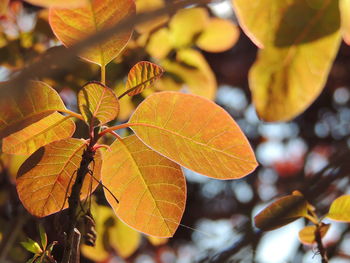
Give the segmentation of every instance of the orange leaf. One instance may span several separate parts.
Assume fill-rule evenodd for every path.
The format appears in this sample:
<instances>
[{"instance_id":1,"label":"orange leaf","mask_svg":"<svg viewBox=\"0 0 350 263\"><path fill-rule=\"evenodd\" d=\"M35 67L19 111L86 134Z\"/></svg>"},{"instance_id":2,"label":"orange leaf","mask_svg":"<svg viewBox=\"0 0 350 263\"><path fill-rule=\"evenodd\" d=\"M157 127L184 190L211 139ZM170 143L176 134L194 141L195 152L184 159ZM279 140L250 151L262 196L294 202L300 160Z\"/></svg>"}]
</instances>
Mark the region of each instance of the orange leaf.
<instances>
[{"instance_id":1,"label":"orange leaf","mask_svg":"<svg viewBox=\"0 0 350 263\"><path fill-rule=\"evenodd\" d=\"M126 86L126 91L130 90L128 93L129 96L133 96L138 94L140 93L145 89L152 86L155 81L159 78L160 78L164 71L161 67L153 63L145 61L142 61L133 66L128 75L128 78Z\"/></svg>"},{"instance_id":2,"label":"orange leaf","mask_svg":"<svg viewBox=\"0 0 350 263\"><path fill-rule=\"evenodd\" d=\"M33 81L21 92L20 96L14 96L10 93L0 95L0 139L5 137L47 116L55 111L65 111L66 109L60 97L56 91L43 82Z\"/></svg>"},{"instance_id":3,"label":"orange leaf","mask_svg":"<svg viewBox=\"0 0 350 263\"><path fill-rule=\"evenodd\" d=\"M304 197L298 194L293 194L281 198L275 201L263 210L257 215L254 218L255 226L265 231L273 230L279 228L292 222L299 218L307 215L307 210L308 204Z\"/></svg>"},{"instance_id":4,"label":"orange leaf","mask_svg":"<svg viewBox=\"0 0 350 263\"><path fill-rule=\"evenodd\" d=\"M113 91L101 83L97 82L90 82L84 86L82 90L80 90L78 96L78 100L79 108L86 122L91 126L102 125L116 118L119 112L119 103L117 98Z\"/></svg>"},{"instance_id":5,"label":"orange leaf","mask_svg":"<svg viewBox=\"0 0 350 263\"><path fill-rule=\"evenodd\" d=\"M103 183L116 197L120 203L118 204L109 192L105 191L106 198L119 218L132 227L147 234L162 237L172 237L178 226L184 211L186 198L186 187L185 180L180 167L176 164L153 151L144 145L135 135L123 139L123 142L116 141L111 145L110 150L106 152L103 163L102 172Z\"/></svg>"},{"instance_id":6,"label":"orange leaf","mask_svg":"<svg viewBox=\"0 0 350 263\"><path fill-rule=\"evenodd\" d=\"M305 245L312 245L315 243L316 237L315 233L316 229L316 226L314 225L310 226L307 226L303 228L303 229L299 231L299 241ZM330 227L330 224L322 224L320 227L320 233L322 239L327 233Z\"/></svg>"},{"instance_id":7,"label":"orange leaf","mask_svg":"<svg viewBox=\"0 0 350 263\"><path fill-rule=\"evenodd\" d=\"M46 117L32 124L27 127L4 138L2 148L3 152L11 154L31 154L39 148L54 141L55 141L71 137L75 130L75 123L70 119L56 112L54 112Z\"/></svg>"},{"instance_id":8,"label":"orange leaf","mask_svg":"<svg viewBox=\"0 0 350 263\"><path fill-rule=\"evenodd\" d=\"M148 146L170 159L194 171L213 178L222 179L235 179L243 177L253 171L257 165L254 154L250 146L248 141L238 126L229 114L223 109L211 101L195 95L177 93L175 92L162 92L153 94L143 101L136 110L130 119L130 125L138 137Z\"/></svg>"},{"instance_id":9,"label":"orange leaf","mask_svg":"<svg viewBox=\"0 0 350 263\"><path fill-rule=\"evenodd\" d=\"M68 204L64 197L69 196L72 187L75 181L76 176L76 172L79 167L86 144L84 140L70 138L54 142L42 147L29 157L20 168L17 177L17 189L20 200L26 209L34 216L43 217L59 211L63 208L67 208ZM97 183L87 174L82 188L81 199L86 198L90 193L90 185L92 181L92 191L97 187ZM95 166L92 168L95 178L100 179L101 156L98 150L95 156ZM67 194L68 185L69 189Z\"/></svg>"},{"instance_id":10,"label":"orange leaf","mask_svg":"<svg viewBox=\"0 0 350 263\"><path fill-rule=\"evenodd\" d=\"M34 5L37 5L45 7L57 7L62 8L75 7L80 6L86 3L89 0L71 0L67 1L61 0L25 0L25 1Z\"/></svg>"},{"instance_id":11,"label":"orange leaf","mask_svg":"<svg viewBox=\"0 0 350 263\"><path fill-rule=\"evenodd\" d=\"M57 37L65 46L69 47L78 42L99 31L112 26L129 16L135 14L135 4L133 0L90 0L88 4L78 8L72 9L64 9L52 8L50 9L49 20L51 27ZM107 41L88 49L88 50L81 55L82 58L99 65L104 66L120 54L128 42L132 34L132 30L126 30L121 33L115 34Z\"/></svg>"}]
</instances>

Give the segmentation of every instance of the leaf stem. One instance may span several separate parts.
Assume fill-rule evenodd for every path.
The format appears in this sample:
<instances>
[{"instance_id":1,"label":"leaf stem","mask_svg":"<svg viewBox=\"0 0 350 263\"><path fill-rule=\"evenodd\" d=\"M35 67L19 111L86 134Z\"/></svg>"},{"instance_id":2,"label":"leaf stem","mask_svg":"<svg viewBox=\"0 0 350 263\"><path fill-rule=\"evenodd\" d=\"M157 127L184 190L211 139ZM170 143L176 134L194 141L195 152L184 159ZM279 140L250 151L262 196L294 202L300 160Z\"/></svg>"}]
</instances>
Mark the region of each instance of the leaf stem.
<instances>
[{"instance_id":1,"label":"leaf stem","mask_svg":"<svg viewBox=\"0 0 350 263\"><path fill-rule=\"evenodd\" d=\"M315 232L315 238L317 245L318 250L322 259L322 263L327 263L329 262L328 259L327 251L323 245L322 241L321 230L322 223L318 223L320 224L317 224Z\"/></svg>"},{"instance_id":2,"label":"leaf stem","mask_svg":"<svg viewBox=\"0 0 350 263\"><path fill-rule=\"evenodd\" d=\"M106 83L106 67L105 65L101 65L101 82L104 86Z\"/></svg>"},{"instance_id":3,"label":"leaf stem","mask_svg":"<svg viewBox=\"0 0 350 263\"><path fill-rule=\"evenodd\" d=\"M99 133L98 138L102 137L103 136L108 133L110 133L115 130L123 129L124 128L128 128L134 126L140 126L153 127L152 125L144 123L124 123L122 124L110 127L106 129Z\"/></svg>"},{"instance_id":4,"label":"leaf stem","mask_svg":"<svg viewBox=\"0 0 350 263\"><path fill-rule=\"evenodd\" d=\"M318 220L314 217L308 214L307 215L303 216L317 226L319 224Z\"/></svg>"},{"instance_id":5,"label":"leaf stem","mask_svg":"<svg viewBox=\"0 0 350 263\"><path fill-rule=\"evenodd\" d=\"M81 120L84 121L84 119L82 115L75 112L71 111L67 109L65 110L60 110L60 112L62 112L66 113L71 116Z\"/></svg>"}]
</instances>

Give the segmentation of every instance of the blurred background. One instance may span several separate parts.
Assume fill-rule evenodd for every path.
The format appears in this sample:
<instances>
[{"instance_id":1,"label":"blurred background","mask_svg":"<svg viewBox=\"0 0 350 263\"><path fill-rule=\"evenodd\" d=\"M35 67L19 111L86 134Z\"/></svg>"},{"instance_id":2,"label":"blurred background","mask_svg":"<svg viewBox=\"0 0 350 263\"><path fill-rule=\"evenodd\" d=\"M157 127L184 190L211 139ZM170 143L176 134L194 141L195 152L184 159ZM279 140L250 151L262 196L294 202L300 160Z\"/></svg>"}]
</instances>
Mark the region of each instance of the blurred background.
<instances>
[{"instance_id":1,"label":"blurred background","mask_svg":"<svg viewBox=\"0 0 350 263\"><path fill-rule=\"evenodd\" d=\"M316 101L302 114L291 122L270 124L260 121L256 115L248 85L248 72L256 57L257 48L244 34L239 27L230 1L221 1L200 8L199 15L211 20L215 16L229 22L227 34L231 36L226 45L216 50L196 40L206 28L199 26L197 32L175 32L178 14L161 19L146 28L137 29L124 54L107 66L107 85L115 90L118 94L122 94L127 73L136 62L143 60L152 61L164 67L166 73L154 88L132 99L125 97L117 123L125 122L140 101L155 91L166 90L176 90L198 94L214 100L232 115L248 138L255 152L260 165L255 172L240 180L217 181L185 169L188 191L186 210L180 225L174 237L170 239L148 238L128 230L124 248L119 246L117 240L105 240L104 234L109 231L105 223L111 212L100 188L95 192L95 204L108 214L103 222L97 222L97 233L102 236L96 249L82 247L83 262L108 262L165 263L210 262L214 255L235 244L239 247L227 262L257 262L261 263L306 262L321 262L316 247L302 245L298 239L298 232L306 223L300 219L282 228L259 235L253 235L258 230L253 226L252 218L275 198L290 194L294 190L307 188L309 183L321 180L326 174L318 172L337 160L333 158L338 152L348 152L350 145L350 48L343 42L332 68L325 88ZM42 56L50 56L55 49L64 48L54 36L47 21L47 10L21 1L10 1L0 19L0 80L5 81L21 69ZM18 200L15 185L16 171L27 156L14 156L2 154L0 165L0 262L25 262L31 256L19 243L29 237L38 241L37 222L44 225L50 242L63 239L57 234L54 215L39 220L28 215ZM42 79L58 91L69 109L77 110L76 93L89 80L99 80L99 68L78 58L76 61L50 79ZM331 228L324 239L332 263L350 262L350 233L348 224L332 222ZM348 174L343 168L344 175L331 182L326 189L310 200L321 216L327 212L330 204L338 195L350 193ZM173 34L190 35L189 39L182 43L168 42ZM59 259L63 248L61 244L54 246L53 255ZM85 137L81 123L77 123L76 138ZM128 244L129 234L133 241ZM130 131L121 131L122 136ZM242 240L248 241L242 246Z\"/></svg>"}]
</instances>

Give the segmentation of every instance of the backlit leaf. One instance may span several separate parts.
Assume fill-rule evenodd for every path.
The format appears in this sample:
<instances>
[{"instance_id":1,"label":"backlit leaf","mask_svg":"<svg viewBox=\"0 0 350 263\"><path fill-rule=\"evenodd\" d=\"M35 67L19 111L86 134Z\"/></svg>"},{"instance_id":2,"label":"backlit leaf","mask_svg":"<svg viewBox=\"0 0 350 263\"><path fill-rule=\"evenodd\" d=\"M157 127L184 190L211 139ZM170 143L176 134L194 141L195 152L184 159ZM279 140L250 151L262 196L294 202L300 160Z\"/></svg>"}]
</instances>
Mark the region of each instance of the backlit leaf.
<instances>
[{"instance_id":1,"label":"backlit leaf","mask_svg":"<svg viewBox=\"0 0 350 263\"><path fill-rule=\"evenodd\" d=\"M327 217L333 220L344 222L350 222L350 195L344 195L337 198L337 199L333 201L330 207L329 212L327 215Z\"/></svg>"},{"instance_id":2,"label":"backlit leaf","mask_svg":"<svg viewBox=\"0 0 350 263\"><path fill-rule=\"evenodd\" d=\"M209 21L209 16L207 10L203 8L190 8L186 9L182 9L175 14L171 19L169 23L170 35L170 39L173 47L180 48L185 47L191 44L194 37L199 33L205 28Z\"/></svg>"},{"instance_id":3,"label":"backlit leaf","mask_svg":"<svg viewBox=\"0 0 350 263\"><path fill-rule=\"evenodd\" d=\"M164 0L136 0L136 7L137 13L141 13L150 12L161 8L164 7ZM147 33L167 22L168 18L168 16L160 16L162 17L157 17L149 21L136 25L135 28L140 34Z\"/></svg>"},{"instance_id":4,"label":"backlit leaf","mask_svg":"<svg viewBox=\"0 0 350 263\"><path fill-rule=\"evenodd\" d=\"M37 5L45 7L55 7L64 8L81 6L89 1L90 0L71 0L67 1L63 0L25 0L25 1L34 5Z\"/></svg>"},{"instance_id":5,"label":"backlit leaf","mask_svg":"<svg viewBox=\"0 0 350 263\"><path fill-rule=\"evenodd\" d=\"M114 198L105 189L105 196L119 218L128 225L146 234L163 237L172 237L178 226L184 211L186 198L186 187L185 180L180 167L176 164L148 148L135 136L135 135L125 138L122 143L118 140L114 142L104 156L102 172L103 183L116 197L121 203L117 204Z\"/></svg>"},{"instance_id":6,"label":"backlit leaf","mask_svg":"<svg viewBox=\"0 0 350 263\"><path fill-rule=\"evenodd\" d=\"M169 239L167 238L162 238L151 236L146 236L148 240L149 240L151 244L155 246L159 246L167 243Z\"/></svg>"},{"instance_id":7,"label":"backlit leaf","mask_svg":"<svg viewBox=\"0 0 350 263\"><path fill-rule=\"evenodd\" d=\"M17 180L17 191L20 199L25 208L33 215L39 217L43 217L54 213L60 211L62 207L67 209L68 203L64 198L68 196L75 181L77 168L79 168L83 152L86 147L86 141L72 138L62 140L53 142L39 149L23 163L19 170ZM87 174L82 188L81 199L85 198L89 195L91 181L93 190L97 187L97 183ZM100 178L101 158L99 151L97 151L95 157L95 165L91 164L91 169L94 173L94 177ZM66 192L69 184L69 192Z\"/></svg>"},{"instance_id":8,"label":"backlit leaf","mask_svg":"<svg viewBox=\"0 0 350 263\"><path fill-rule=\"evenodd\" d=\"M159 78L160 78L164 71L161 67L153 63L145 61L142 61L133 66L128 75L128 77L126 85L126 90L130 90L131 91L127 94L130 96L134 96L140 93L145 89L149 87L152 87L153 83Z\"/></svg>"},{"instance_id":9,"label":"backlit leaf","mask_svg":"<svg viewBox=\"0 0 350 263\"><path fill-rule=\"evenodd\" d=\"M152 34L151 35L149 39L148 43L146 47L146 51L153 57L157 59L162 59L166 57L171 50L172 46L169 33L169 29L165 27L163 27L157 31Z\"/></svg>"},{"instance_id":10,"label":"backlit leaf","mask_svg":"<svg viewBox=\"0 0 350 263\"><path fill-rule=\"evenodd\" d=\"M203 50L210 52L222 52L227 50L231 48L237 41L239 37L239 31L236 25L235 25L230 21L226 19L212 18L207 26L204 30L200 35L196 42L197 46Z\"/></svg>"},{"instance_id":11,"label":"backlit leaf","mask_svg":"<svg viewBox=\"0 0 350 263\"><path fill-rule=\"evenodd\" d=\"M304 197L299 195L290 195L281 198L275 201L263 210L257 215L254 218L255 225L262 230L267 231L276 229L288 224L294 221L303 216L307 215L307 206L308 204Z\"/></svg>"},{"instance_id":12,"label":"backlit leaf","mask_svg":"<svg viewBox=\"0 0 350 263\"><path fill-rule=\"evenodd\" d=\"M42 252L42 249L41 249L39 244L33 240L29 238L28 239L28 240L24 242L21 242L21 244L26 250L35 254L38 254Z\"/></svg>"},{"instance_id":13,"label":"backlit leaf","mask_svg":"<svg viewBox=\"0 0 350 263\"><path fill-rule=\"evenodd\" d=\"M229 114L223 109L211 101L195 95L176 93L178 92L163 92L156 93L146 98L139 106L131 117L129 123L139 124L131 127L138 137L147 145L161 154L187 168L207 176L219 179L235 179L243 177L253 171L257 165L254 154L250 146L248 141L238 126Z\"/></svg>"},{"instance_id":14,"label":"backlit leaf","mask_svg":"<svg viewBox=\"0 0 350 263\"><path fill-rule=\"evenodd\" d=\"M331 66L339 47L341 38L339 30L340 20L338 1L329 0L325 1L314 0L308 1L301 0L285 1L278 1L266 0L257 2L252 5L246 5L245 1L235 1L237 6L242 2L242 8L248 8L250 13L240 14L241 24L251 38L264 45L264 49L259 51L257 60L250 71L249 78L250 87L253 94L253 100L259 116L266 121L289 121L301 113L318 97L324 86Z\"/></svg>"},{"instance_id":15,"label":"backlit leaf","mask_svg":"<svg viewBox=\"0 0 350 263\"><path fill-rule=\"evenodd\" d=\"M342 32L344 40L349 46L350 44L350 0L341 0L339 1L340 5L341 20L342 28Z\"/></svg>"},{"instance_id":16,"label":"backlit leaf","mask_svg":"<svg viewBox=\"0 0 350 263\"><path fill-rule=\"evenodd\" d=\"M64 9L54 8L50 9L49 21L52 29L57 37L65 46L69 47L78 42L99 31L112 26L129 16L135 14L135 4L133 0L90 0L88 4L78 8L72 9ZM114 35L107 41L100 44L89 49L80 56L83 58L99 65L104 66L120 54L128 42L132 34L132 30L128 30Z\"/></svg>"},{"instance_id":17,"label":"backlit leaf","mask_svg":"<svg viewBox=\"0 0 350 263\"><path fill-rule=\"evenodd\" d=\"M56 91L44 83L37 81L33 81L21 91L20 96L14 96L11 92L7 93L2 93L0 97L0 139L1 139L47 116L55 111L66 110L62 100Z\"/></svg>"},{"instance_id":18,"label":"backlit leaf","mask_svg":"<svg viewBox=\"0 0 350 263\"><path fill-rule=\"evenodd\" d=\"M86 85L79 91L78 96L78 102L80 111L86 122L91 126L102 125L116 118L119 112L119 103L117 98L113 91L101 83L97 82L91 82Z\"/></svg>"},{"instance_id":19,"label":"backlit leaf","mask_svg":"<svg viewBox=\"0 0 350 263\"><path fill-rule=\"evenodd\" d=\"M54 112L46 117L28 126L27 127L4 138L2 148L3 152L11 154L30 154L36 151L40 147L55 141L71 137L75 130L75 123L68 117L66 117L56 112Z\"/></svg>"},{"instance_id":20,"label":"backlit leaf","mask_svg":"<svg viewBox=\"0 0 350 263\"><path fill-rule=\"evenodd\" d=\"M165 72L174 75L178 78L184 82L180 86L187 92L201 96L209 99L214 100L216 93L217 86L215 76L203 55L199 51L192 49L182 49L177 52L176 62L169 60L164 60L161 65L165 70ZM162 90L166 90L170 89L166 86L157 86Z\"/></svg>"},{"instance_id":21,"label":"backlit leaf","mask_svg":"<svg viewBox=\"0 0 350 263\"><path fill-rule=\"evenodd\" d=\"M315 243L316 237L315 231L317 229L315 225L311 225L313 226L307 226L303 228L303 229L299 231L299 241L305 245L312 245ZM330 224L322 224L319 231L322 239L327 233L330 227Z\"/></svg>"}]
</instances>

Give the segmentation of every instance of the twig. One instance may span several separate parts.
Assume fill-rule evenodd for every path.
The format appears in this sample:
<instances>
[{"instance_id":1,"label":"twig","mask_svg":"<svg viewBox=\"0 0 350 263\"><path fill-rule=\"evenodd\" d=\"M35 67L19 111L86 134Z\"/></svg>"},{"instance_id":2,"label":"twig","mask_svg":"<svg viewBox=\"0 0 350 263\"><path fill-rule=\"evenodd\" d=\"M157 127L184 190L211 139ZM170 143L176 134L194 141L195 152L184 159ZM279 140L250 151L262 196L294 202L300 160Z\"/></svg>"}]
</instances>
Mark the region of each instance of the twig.
<instances>
[{"instance_id":1,"label":"twig","mask_svg":"<svg viewBox=\"0 0 350 263\"><path fill-rule=\"evenodd\" d=\"M321 231L321 225L322 225L321 223L316 226L315 235L315 240L317 244L317 246L318 252L319 252L322 259L322 263L328 263L328 259L327 252L324 246L323 246L321 234L320 229Z\"/></svg>"}]
</instances>

